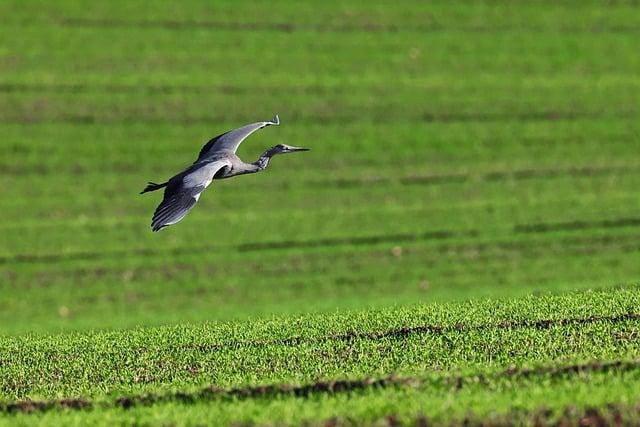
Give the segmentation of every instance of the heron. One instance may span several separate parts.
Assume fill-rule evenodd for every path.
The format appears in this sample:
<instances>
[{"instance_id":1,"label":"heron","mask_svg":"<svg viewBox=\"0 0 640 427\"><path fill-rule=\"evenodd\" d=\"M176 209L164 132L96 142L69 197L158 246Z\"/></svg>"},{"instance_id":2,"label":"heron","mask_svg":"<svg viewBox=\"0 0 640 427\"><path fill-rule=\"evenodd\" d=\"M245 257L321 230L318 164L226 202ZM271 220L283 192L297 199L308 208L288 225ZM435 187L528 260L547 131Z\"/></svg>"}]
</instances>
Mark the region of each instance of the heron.
<instances>
[{"instance_id":1,"label":"heron","mask_svg":"<svg viewBox=\"0 0 640 427\"><path fill-rule=\"evenodd\" d=\"M279 154L308 151L308 148L296 147L284 144L279 144L267 149L254 163L245 163L236 154L237 149L246 138L258 130L271 125L280 125L279 115L275 115L272 120L253 123L232 130L212 138L202 147L196 160L193 164L163 183L150 182L140 194L165 188L163 200L156 209L152 218L151 227L153 232L159 231L182 220L198 201L203 191L210 185L213 180L229 178L234 176L264 171L268 166L272 157Z\"/></svg>"}]
</instances>

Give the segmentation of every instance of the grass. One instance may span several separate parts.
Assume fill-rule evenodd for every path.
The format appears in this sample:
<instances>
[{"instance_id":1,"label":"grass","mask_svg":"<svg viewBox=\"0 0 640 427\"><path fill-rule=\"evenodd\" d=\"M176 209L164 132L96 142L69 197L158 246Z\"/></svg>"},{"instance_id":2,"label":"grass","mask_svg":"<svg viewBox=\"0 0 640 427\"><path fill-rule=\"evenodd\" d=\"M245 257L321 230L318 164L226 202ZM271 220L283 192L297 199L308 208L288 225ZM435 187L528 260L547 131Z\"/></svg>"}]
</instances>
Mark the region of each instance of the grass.
<instances>
[{"instance_id":1,"label":"grass","mask_svg":"<svg viewBox=\"0 0 640 427\"><path fill-rule=\"evenodd\" d=\"M8 416L19 419L30 411L52 422L66 423L81 415L91 419L95 413L112 417L102 422L142 422L163 413L164 422L219 418L227 422L290 423L331 418L373 421L389 414L409 420L425 410L434 421L464 418L471 406L475 416L483 417L516 409L525 416L543 407L558 415L580 395L578 406L636 402L640 369L638 339L640 316L637 311L640 294L637 289L600 292L574 293L562 296L424 306L240 322L45 336L30 335L3 339L0 355L5 412L22 412ZM49 399L74 398L79 410L60 410L74 403ZM574 390L573 401L567 397L567 388Z\"/></svg>"},{"instance_id":2,"label":"grass","mask_svg":"<svg viewBox=\"0 0 640 427\"><path fill-rule=\"evenodd\" d=\"M116 1L98 4L8 0L0 4L0 162L0 326L0 422L31 424L256 422L419 423L422 415L432 422L556 422L596 416L637 421L637 287L640 274L640 198L640 60L637 54L640 10L634 2L436 2L392 4L383 2L218 2L214 4ZM137 195L148 180L163 180L190 163L208 138L236 126L270 117L279 112L283 125L263 130L246 141L237 154L251 161L267 147L281 142L313 148L309 153L276 158L266 173L216 182L182 223L154 235L148 225L160 194ZM342 381L365 385L338 392L321 388ZM136 403L126 412L116 400L124 395ZM302 396L290 391L315 385L318 389ZM64 408L76 401L89 403L85 409ZM29 413L25 398L41 404ZM252 391L267 385L266 395Z\"/></svg>"}]
</instances>

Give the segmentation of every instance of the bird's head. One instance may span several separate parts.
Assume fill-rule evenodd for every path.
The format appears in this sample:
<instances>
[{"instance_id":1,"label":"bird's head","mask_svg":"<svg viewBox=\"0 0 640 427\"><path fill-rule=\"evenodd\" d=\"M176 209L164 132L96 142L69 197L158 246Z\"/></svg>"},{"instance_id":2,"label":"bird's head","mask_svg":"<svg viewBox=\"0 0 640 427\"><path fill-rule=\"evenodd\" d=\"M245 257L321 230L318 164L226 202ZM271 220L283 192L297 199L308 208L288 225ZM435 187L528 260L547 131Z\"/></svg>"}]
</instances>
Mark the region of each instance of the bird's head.
<instances>
[{"instance_id":1,"label":"bird's head","mask_svg":"<svg viewBox=\"0 0 640 427\"><path fill-rule=\"evenodd\" d=\"M302 151L307 151L311 150L308 148L297 147L284 144L278 144L271 149L271 154L273 155L280 154L297 152Z\"/></svg>"}]
</instances>

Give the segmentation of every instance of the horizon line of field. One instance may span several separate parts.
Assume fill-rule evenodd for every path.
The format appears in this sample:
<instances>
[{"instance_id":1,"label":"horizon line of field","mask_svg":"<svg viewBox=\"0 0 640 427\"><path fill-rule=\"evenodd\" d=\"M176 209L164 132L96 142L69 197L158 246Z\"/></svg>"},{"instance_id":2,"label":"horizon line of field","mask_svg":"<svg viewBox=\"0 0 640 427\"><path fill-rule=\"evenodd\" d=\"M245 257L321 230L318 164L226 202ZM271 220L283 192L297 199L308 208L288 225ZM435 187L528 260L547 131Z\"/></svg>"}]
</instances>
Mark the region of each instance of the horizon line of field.
<instances>
[{"instance_id":1,"label":"horizon line of field","mask_svg":"<svg viewBox=\"0 0 640 427\"><path fill-rule=\"evenodd\" d=\"M331 395L392 387L419 386L453 387L456 391L473 384L486 384L506 378L513 378L517 380L536 378L558 378L587 373L623 373L640 369L640 360L621 360L595 361L565 365L544 365L531 368L512 367L493 373L480 373L464 375L443 375L435 377L417 376L400 376L390 375L380 378L366 378L324 381L302 384L269 384L257 386L249 386L226 389L212 385L193 391L177 391L163 394L148 392L142 394L124 395L108 401L85 398L65 398L45 400L19 400L0 403L0 413L10 414L21 413L39 413L58 410L83 410L117 408L126 410L138 406L149 406L172 402L187 404L217 400L238 400L285 397L289 396L306 398L320 394Z\"/></svg>"},{"instance_id":2,"label":"horizon line of field","mask_svg":"<svg viewBox=\"0 0 640 427\"><path fill-rule=\"evenodd\" d=\"M162 250L147 248L136 248L129 250L102 252L72 252L60 254L19 254L0 257L0 264L19 263L53 263L61 261L87 260L117 257L128 255L145 256L193 254L225 249L232 249L238 252L251 252L269 250L305 249L341 246L364 246L385 243L402 243L419 241L442 240L457 238L474 238L482 235L479 230L470 229L461 231L443 230L434 230L418 233L410 233L326 238L311 240L290 240L259 242L249 242L230 246L208 245L185 247L178 247ZM518 234L532 234L593 229L610 229L640 226L640 217L630 217L595 221L582 221L578 220L565 222L547 223L517 224L512 227L512 232ZM509 248L517 246L526 247L521 242L493 242L494 247L499 245ZM600 236L606 242L611 240L612 236ZM629 245L628 249L637 250L640 246ZM587 239L593 239L590 235Z\"/></svg>"},{"instance_id":3,"label":"horizon line of field","mask_svg":"<svg viewBox=\"0 0 640 427\"><path fill-rule=\"evenodd\" d=\"M619 109L614 109L610 107L596 111L544 110L529 112L499 111L492 113L470 112L423 111L411 116L404 114L394 116L388 112L363 115L309 115L292 113L290 119L302 123L328 124L379 123L413 122L436 123L463 123L530 122L578 121L586 119L621 119L626 120L637 119L639 114L636 109L624 107ZM0 124L7 125L32 124L66 124L83 125L106 124L156 124L165 123L185 126L196 124L209 124L213 122L229 122L246 120L245 116L230 115L218 116L170 116L143 114L136 113L134 117L129 114L122 115L96 114L65 114L49 116L45 114L39 116L30 111L25 116L7 117L0 117Z\"/></svg>"},{"instance_id":4,"label":"horizon line of field","mask_svg":"<svg viewBox=\"0 0 640 427\"><path fill-rule=\"evenodd\" d=\"M563 24L554 26L535 25L520 23L516 25L498 24L492 21L492 25L481 25L474 23L467 26L457 26L441 24L432 20L425 25L371 22L357 23L352 22L336 23L330 23L325 20L321 23L222 21L217 20L191 19L176 20L172 19L120 19L116 18L104 19L77 17L66 17L48 21L48 25L53 25L73 28L118 29L123 28L146 29L161 29L179 31L191 30L228 31L263 31L288 33L305 31L322 33L329 32L343 33L357 32L400 33L432 33L449 32L472 33L495 33L506 32L566 34L576 33L580 34L627 33L638 34L639 28L635 25L622 25L618 24L603 26L603 21L595 22L590 26L575 26Z\"/></svg>"}]
</instances>

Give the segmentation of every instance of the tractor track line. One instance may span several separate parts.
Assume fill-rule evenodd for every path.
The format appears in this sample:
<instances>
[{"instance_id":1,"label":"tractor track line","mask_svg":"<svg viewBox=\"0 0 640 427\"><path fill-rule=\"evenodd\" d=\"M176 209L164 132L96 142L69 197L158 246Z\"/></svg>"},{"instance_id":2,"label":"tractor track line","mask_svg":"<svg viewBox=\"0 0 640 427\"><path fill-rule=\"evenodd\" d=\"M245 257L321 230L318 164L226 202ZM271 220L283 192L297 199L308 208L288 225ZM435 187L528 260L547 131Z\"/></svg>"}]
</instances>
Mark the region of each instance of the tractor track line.
<instances>
[{"instance_id":1,"label":"tractor track line","mask_svg":"<svg viewBox=\"0 0 640 427\"><path fill-rule=\"evenodd\" d=\"M258 91L265 93L280 94L284 90L296 94L325 95L340 94L345 90L345 86L330 86L318 84L247 85L237 84L193 84L189 85L161 83L152 84L104 83L99 82L83 83L56 82L48 83L0 82L0 93L35 93L40 94L44 93L73 94L78 95L95 93L120 94L142 93L153 95L166 95L180 93L184 94L216 93L227 95L239 95L252 94ZM348 90L352 92L365 92L371 94L383 95L391 93L388 86L369 83L356 86L348 85ZM397 89L407 90L416 89L407 83ZM501 88L510 87L501 84ZM514 85L514 89L518 87Z\"/></svg>"},{"instance_id":2,"label":"tractor track line","mask_svg":"<svg viewBox=\"0 0 640 427\"><path fill-rule=\"evenodd\" d=\"M589 406L583 409L570 405L554 411L544 406L534 409L524 411L512 409L504 413L487 416L469 414L461 418L450 420L445 423L439 422L432 423L424 413L416 413L411 423L405 424L399 419L397 415L392 413L380 417L372 424L377 426L398 427L405 425L412 425L418 427L426 427L435 425L458 426L490 426L515 427L524 425L557 427L576 426L593 426L603 427L611 425L620 426L635 426L640 415L640 400L634 404L622 403L606 403L600 406ZM358 425L363 421L347 416L334 416L316 424L328 427L334 427Z\"/></svg>"},{"instance_id":3,"label":"tractor track line","mask_svg":"<svg viewBox=\"0 0 640 427\"><path fill-rule=\"evenodd\" d=\"M640 235L632 234L623 238L606 236L595 239L561 239L561 249L553 249L552 245L535 242L524 246L509 244L444 244L417 251L410 249L408 253L415 257L420 256L423 265L433 267L443 262L443 256L448 263L453 259L481 262L501 262L513 260L520 256L544 257L561 253L567 255L610 254L614 253L627 254L640 251ZM90 267L79 265L62 272L49 270L39 271L27 278L10 269L0 273L0 277L5 280L4 284L10 286L19 285L21 290L53 285L71 280L78 285L85 280L93 282L105 278L109 280L122 280L123 276L131 274L138 280L156 280L158 276L166 280L184 276L185 271L193 275L205 274L213 278L222 271L212 266L200 269L196 264L177 261L162 265L138 266L133 268L115 267ZM291 264L285 268L278 267L272 270L265 267L264 263L253 263L248 267L241 268L244 272L249 271L258 272L264 277L279 277L285 274L300 272L326 274L325 263L345 255L341 254L331 256L323 255L320 260L314 257L318 263L303 270ZM381 260L394 256L387 248L377 249L362 254L368 261ZM336 283L355 283L343 276L336 276ZM360 283L367 284L371 281L366 278L359 278Z\"/></svg>"},{"instance_id":4,"label":"tractor track line","mask_svg":"<svg viewBox=\"0 0 640 427\"><path fill-rule=\"evenodd\" d=\"M7 264L56 263L63 261L83 261L126 256L142 256L177 255L207 253L223 249L234 250L241 253L271 250L306 249L346 246L363 246L388 243L395 244L425 241L443 241L455 238L475 238L481 235L478 230L471 229L458 231L450 230L436 230L419 233L400 233L396 234L327 238L312 240L290 240L243 243L230 247L208 245L160 250L145 248L105 252L74 252L63 254L21 254L0 256L0 265ZM513 232L517 234L547 233L594 229L614 229L640 226L640 218L627 217L607 220L585 221L574 221L553 223L517 224L513 226ZM537 242L529 243L517 241L503 241L490 243L467 244L462 246L470 249L481 250L492 247L508 250L516 250L534 246L542 246ZM586 238L567 238L555 243L574 244L597 242L608 244L620 238L615 236L602 236L596 239L590 236ZM435 249L441 253L453 250L459 245L444 245ZM635 252L640 246L626 245L627 250ZM552 247L554 242L546 243Z\"/></svg>"},{"instance_id":5,"label":"tractor track line","mask_svg":"<svg viewBox=\"0 0 640 427\"><path fill-rule=\"evenodd\" d=\"M468 325L460 323L449 325L421 325L395 328L384 330L364 332L348 332L340 334L331 334L314 337L294 336L271 340L229 341L220 344L216 343L181 346L175 348L186 349L195 349L202 352L207 352L224 349L239 349L245 347L262 347L280 345L294 347L303 344L317 344L332 341L344 341L349 342L360 340L405 339L410 336L427 334L440 335L455 332L473 332L500 329L515 330L528 328L542 330L550 329L556 327L585 325L600 322L608 322L615 323L629 321L640 320L640 313L629 312L623 314L608 316L594 316L575 318L547 319L512 321L506 321L495 323Z\"/></svg>"},{"instance_id":6,"label":"tractor track line","mask_svg":"<svg viewBox=\"0 0 640 427\"><path fill-rule=\"evenodd\" d=\"M319 394L331 395L380 388L411 386L418 386L426 384L442 385L454 387L457 391L470 384L479 383L487 384L492 380L498 380L502 378L516 378L549 377L553 378L590 372L601 372L605 373L613 371L625 372L640 368L640 361L618 361L594 362L561 366L543 366L532 368L520 368L514 367L489 375L481 373L474 375L450 376L431 379L417 376L399 377L393 375L380 378L368 378L349 380L322 381L300 385L290 384L272 384L224 389L214 385L193 391L181 391L164 394L149 393L133 395L124 395L110 401L98 401L81 398L69 398L49 400L23 400L0 403L0 413L38 413L62 409L74 410L119 408L123 409L172 402L190 404L218 399L252 399L291 396L304 398Z\"/></svg>"},{"instance_id":7,"label":"tractor track line","mask_svg":"<svg viewBox=\"0 0 640 427\"><path fill-rule=\"evenodd\" d=\"M470 182L488 182L519 181L541 179L556 179L568 177L603 177L627 174L635 174L640 172L640 166L612 166L602 167L587 165L579 167L564 167L536 169L532 168L523 169L487 171L474 173L426 174L410 174L397 178L380 177L374 178L329 178L324 181L315 180L299 181L296 185L297 187L307 184L314 187L346 189L364 187L369 187L373 185L391 185L398 184L408 186L432 186L452 184L462 184ZM27 165L0 164L0 174L18 177L27 176L39 176L60 175L61 171L43 164L36 164ZM74 165L73 170L68 172L69 175L76 176L89 175L95 172L90 168ZM129 173L136 171L135 165L114 165L109 170L114 172ZM278 188L289 187L288 183L277 184Z\"/></svg>"},{"instance_id":8,"label":"tractor track line","mask_svg":"<svg viewBox=\"0 0 640 427\"><path fill-rule=\"evenodd\" d=\"M248 252L275 249L302 248L309 248L351 245L367 245L381 243L407 242L423 240L441 240L456 237L474 237L478 234L475 230L460 232L454 232L446 230L437 230L417 234L411 233L384 235L377 235L357 237L331 238L303 241L290 240L259 243L246 243L237 245L231 248L241 252ZM79 252L63 254L24 254L0 257L0 264L19 263L53 263L61 261L100 259L106 257L115 257L135 255L140 256L149 256L170 254L175 255L208 252L222 249L224 246L205 245L200 247L182 248L176 248L161 251L147 248L141 248L132 250L107 252Z\"/></svg>"},{"instance_id":9,"label":"tractor track line","mask_svg":"<svg viewBox=\"0 0 640 427\"><path fill-rule=\"evenodd\" d=\"M374 178L332 179L325 181L311 181L309 184L320 187L355 188L380 184L392 184L397 183L407 186L431 186L451 184L461 184L471 182L485 182L518 181L540 179L555 179L567 177L584 177L607 176L631 173L637 173L640 168L628 166L612 166L608 167L584 166L580 167L533 169L521 169L509 171L491 171L476 173L454 173L450 174L410 175L395 179L385 178Z\"/></svg>"},{"instance_id":10,"label":"tractor track line","mask_svg":"<svg viewBox=\"0 0 640 427\"><path fill-rule=\"evenodd\" d=\"M205 29L211 31L267 31L289 33L303 31L310 31L324 33L356 33L361 32L384 33L434 33L452 30L449 26L444 26L436 22L419 25L414 24L404 26L393 23L384 23L372 21L360 23L347 22L341 23L303 23L281 22L258 22L224 21L197 19L186 19L182 20L166 19L127 20L123 19L100 19L79 17L77 18L65 18L53 21L59 25L70 27L105 29L118 28L153 29L162 29L178 31L187 31L195 29ZM611 33L634 34L638 32L637 28L632 26L614 25L599 29L571 26L556 27L532 26L523 28L518 26L508 25L487 26L478 24L472 24L468 26L461 26L453 29L455 31L467 33L497 33L515 30L533 32L551 32L555 34Z\"/></svg>"},{"instance_id":11,"label":"tractor track line","mask_svg":"<svg viewBox=\"0 0 640 427\"><path fill-rule=\"evenodd\" d=\"M582 221L578 220L565 222L549 223L539 223L515 225L513 231L517 233L541 233L557 231L567 231L580 230L592 228L600 228L604 229L611 228L632 227L636 227L640 226L640 217L630 217L626 218L619 218L610 220L588 221Z\"/></svg>"},{"instance_id":12,"label":"tractor track line","mask_svg":"<svg viewBox=\"0 0 640 427\"><path fill-rule=\"evenodd\" d=\"M414 116L401 118L387 115L370 114L376 123L394 123L400 120L427 123L460 123L475 122L486 123L567 121L592 120L605 118L626 119L637 119L638 113L632 110L592 111L582 111L542 110L531 112L497 112L493 113L461 112L417 112ZM25 115L0 118L0 124L65 123L79 125L112 124L174 124L187 126L197 124L210 124L214 122L223 122L237 121L241 119L228 116L167 116L137 115L133 118L126 116L115 117L107 115L77 114L68 114L48 115L44 112L41 116ZM353 115L333 116L312 115L303 117L292 115L289 119L298 123L331 124L349 124L359 122L360 116Z\"/></svg>"}]
</instances>

